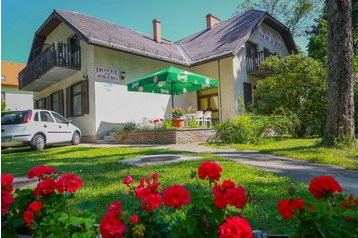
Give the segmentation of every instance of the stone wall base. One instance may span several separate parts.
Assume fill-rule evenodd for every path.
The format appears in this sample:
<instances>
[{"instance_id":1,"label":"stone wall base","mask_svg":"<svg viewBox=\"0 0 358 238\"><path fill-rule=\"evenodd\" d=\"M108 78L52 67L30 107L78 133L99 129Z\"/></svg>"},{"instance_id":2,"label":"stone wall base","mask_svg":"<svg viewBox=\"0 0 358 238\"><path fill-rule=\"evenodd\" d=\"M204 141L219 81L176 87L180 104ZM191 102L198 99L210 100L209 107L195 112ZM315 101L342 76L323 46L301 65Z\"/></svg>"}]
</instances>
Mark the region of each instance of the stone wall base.
<instances>
[{"instance_id":1,"label":"stone wall base","mask_svg":"<svg viewBox=\"0 0 358 238\"><path fill-rule=\"evenodd\" d=\"M215 133L213 129L178 129L176 130L153 130L143 131L121 132L117 132L117 143L120 144L180 144L198 142L206 142L212 139Z\"/></svg>"}]
</instances>

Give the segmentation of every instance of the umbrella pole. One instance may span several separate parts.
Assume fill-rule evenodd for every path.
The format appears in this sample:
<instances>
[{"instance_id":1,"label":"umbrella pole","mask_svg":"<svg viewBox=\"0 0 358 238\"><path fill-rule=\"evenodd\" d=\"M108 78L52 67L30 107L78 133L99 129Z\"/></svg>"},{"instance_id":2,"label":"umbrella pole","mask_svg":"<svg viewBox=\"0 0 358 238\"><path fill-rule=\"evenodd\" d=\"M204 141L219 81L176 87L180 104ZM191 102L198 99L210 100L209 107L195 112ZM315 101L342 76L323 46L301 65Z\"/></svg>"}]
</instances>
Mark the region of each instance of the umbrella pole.
<instances>
[{"instance_id":1,"label":"umbrella pole","mask_svg":"<svg viewBox=\"0 0 358 238\"><path fill-rule=\"evenodd\" d=\"M172 110L174 107L174 90L173 92L174 88L174 83L171 83L171 92L172 106Z\"/></svg>"}]
</instances>

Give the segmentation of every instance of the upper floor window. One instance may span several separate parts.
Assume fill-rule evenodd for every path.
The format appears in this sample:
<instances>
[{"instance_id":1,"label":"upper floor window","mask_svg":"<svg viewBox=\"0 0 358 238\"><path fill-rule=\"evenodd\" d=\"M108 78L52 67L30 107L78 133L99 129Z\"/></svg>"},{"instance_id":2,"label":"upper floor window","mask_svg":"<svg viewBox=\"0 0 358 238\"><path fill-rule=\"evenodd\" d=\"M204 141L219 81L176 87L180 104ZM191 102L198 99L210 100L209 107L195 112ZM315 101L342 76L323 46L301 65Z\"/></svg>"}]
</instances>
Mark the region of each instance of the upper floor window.
<instances>
[{"instance_id":1,"label":"upper floor window","mask_svg":"<svg viewBox=\"0 0 358 238\"><path fill-rule=\"evenodd\" d=\"M257 45L254 44L250 42L246 42L245 46L246 50L246 57L251 58L255 58L257 53Z\"/></svg>"}]
</instances>

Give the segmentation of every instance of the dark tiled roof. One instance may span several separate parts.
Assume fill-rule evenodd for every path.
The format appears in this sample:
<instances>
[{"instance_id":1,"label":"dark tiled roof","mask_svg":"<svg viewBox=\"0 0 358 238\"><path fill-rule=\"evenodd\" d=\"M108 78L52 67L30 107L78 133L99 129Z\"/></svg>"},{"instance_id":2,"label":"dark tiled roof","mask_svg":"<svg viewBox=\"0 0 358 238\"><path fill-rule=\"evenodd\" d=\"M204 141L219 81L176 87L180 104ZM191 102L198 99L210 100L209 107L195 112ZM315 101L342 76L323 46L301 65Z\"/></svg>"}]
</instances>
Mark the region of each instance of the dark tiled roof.
<instances>
[{"instance_id":1,"label":"dark tiled roof","mask_svg":"<svg viewBox=\"0 0 358 238\"><path fill-rule=\"evenodd\" d=\"M266 14L265 12L254 10L252 10L233 17L214 26L210 29L206 29L191 36L185 38L176 42L179 45L183 48L193 63L212 58L216 58L220 56L234 52L237 48L242 46L248 39L253 28L261 21Z\"/></svg>"},{"instance_id":2,"label":"dark tiled roof","mask_svg":"<svg viewBox=\"0 0 358 238\"><path fill-rule=\"evenodd\" d=\"M183 65L191 65L196 64L228 54L235 54L238 49L242 47L249 37L251 33L260 21L266 21L276 28L280 28L280 31L283 35L290 51L295 49L294 41L289 33L288 29L268 14L264 12L256 10L251 10L214 25L211 29L206 29L176 42L170 44L166 41L159 43L153 40L151 36L111 23L89 16L76 12L61 10L55 10L36 33L32 47L32 51L41 45L46 37L60 22L64 22L84 40L90 44L98 45L123 51Z\"/></svg>"},{"instance_id":3,"label":"dark tiled roof","mask_svg":"<svg viewBox=\"0 0 358 238\"><path fill-rule=\"evenodd\" d=\"M61 10L54 10L57 13L80 32L81 32L83 36L87 38L89 43L101 45L143 55L161 59L182 64L186 62L182 55L175 44L159 43L154 41L151 36L111 23L92 17L76 12Z\"/></svg>"}]
</instances>

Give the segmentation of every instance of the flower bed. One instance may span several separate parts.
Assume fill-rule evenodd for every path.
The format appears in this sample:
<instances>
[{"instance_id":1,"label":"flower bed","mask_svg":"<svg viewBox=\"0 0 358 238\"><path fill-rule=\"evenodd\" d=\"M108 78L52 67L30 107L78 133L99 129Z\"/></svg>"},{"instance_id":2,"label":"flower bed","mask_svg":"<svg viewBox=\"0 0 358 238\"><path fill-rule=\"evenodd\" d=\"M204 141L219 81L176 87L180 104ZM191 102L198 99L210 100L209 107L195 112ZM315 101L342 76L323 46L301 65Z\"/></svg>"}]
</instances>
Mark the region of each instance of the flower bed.
<instances>
[{"instance_id":1,"label":"flower bed","mask_svg":"<svg viewBox=\"0 0 358 238\"><path fill-rule=\"evenodd\" d=\"M122 182L128 187L127 191L121 191L122 195L133 199L125 199L129 205L124 211L122 201L116 201L109 205L107 212L102 219L99 230L103 238L110 237L245 237L253 237L252 231L249 214L243 212L247 203L255 203L255 198L244 186L238 185L232 180L221 180L223 169L219 164L211 161L206 161L201 164L196 171L192 171L190 177L198 183L194 185L188 185L174 184L162 189L158 173L154 173L137 181L129 175ZM34 189L12 190L13 176L4 173L1 177L2 201L2 233L4 237L11 237L17 232L26 232L34 237L60 237L96 237L98 231L94 226L95 216L92 204L79 204L79 211L75 211L68 201L83 184L80 178L72 174L61 174L53 168L41 165L29 170L28 178L38 178L39 182ZM289 197L280 201L277 206L279 214L285 219L295 219L297 226L297 233L295 237L356 237L358 224L358 201L357 197L342 194L343 189L333 177L323 176L312 180L309 186L309 190L312 195L312 201L302 199L297 196L294 187L289 188Z\"/></svg>"}]
</instances>

